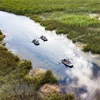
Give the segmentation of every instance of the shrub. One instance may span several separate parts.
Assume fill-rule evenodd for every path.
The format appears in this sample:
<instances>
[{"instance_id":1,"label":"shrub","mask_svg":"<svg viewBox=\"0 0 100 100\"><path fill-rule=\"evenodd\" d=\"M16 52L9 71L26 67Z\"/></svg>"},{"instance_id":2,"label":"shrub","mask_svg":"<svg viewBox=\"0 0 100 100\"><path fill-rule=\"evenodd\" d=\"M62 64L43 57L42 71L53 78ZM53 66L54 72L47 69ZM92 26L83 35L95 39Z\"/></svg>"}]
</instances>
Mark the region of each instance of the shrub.
<instances>
[{"instance_id":1,"label":"shrub","mask_svg":"<svg viewBox=\"0 0 100 100\"><path fill-rule=\"evenodd\" d=\"M0 29L0 35L2 35L2 31Z\"/></svg>"},{"instance_id":2,"label":"shrub","mask_svg":"<svg viewBox=\"0 0 100 100\"><path fill-rule=\"evenodd\" d=\"M91 50L91 47L88 43L83 49L83 51L87 51L86 52Z\"/></svg>"},{"instance_id":3,"label":"shrub","mask_svg":"<svg viewBox=\"0 0 100 100\"><path fill-rule=\"evenodd\" d=\"M75 98L73 94L50 94L49 96L44 99L46 100L75 100Z\"/></svg>"},{"instance_id":4,"label":"shrub","mask_svg":"<svg viewBox=\"0 0 100 100\"><path fill-rule=\"evenodd\" d=\"M3 40L4 36L2 35L0 35L0 41Z\"/></svg>"},{"instance_id":5,"label":"shrub","mask_svg":"<svg viewBox=\"0 0 100 100\"><path fill-rule=\"evenodd\" d=\"M64 95L62 100L74 100L75 98L73 94L66 94Z\"/></svg>"},{"instance_id":6,"label":"shrub","mask_svg":"<svg viewBox=\"0 0 100 100\"><path fill-rule=\"evenodd\" d=\"M49 95L49 96L44 99L46 100L63 100L61 95L59 94L53 94Z\"/></svg>"},{"instance_id":7,"label":"shrub","mask_svg":"<svg viewBox=\"0 0 100 100\"><path fill-rule=\"evenodd\" d=\"M19 62L18 66L25 69L29 69L29 71L32 67L32 63L31 62L26 60L23 60Z\"/></svg>"},{"instance_id":8,"label":"shrub","mask_svg":"<svg viewBox=\"0 0 100 100\"><path fill-rule=\"evenodd\" d=\"M43 77L41 81L42 84L47 83L52 83L50 84L57 83L58 82L57 78L55 78L50 70L48 70Z\"/></svg>"},{"instance_id":9,"label":"shrub","mask_svg":"<svg viewBox=\"0 0 100 100\"><path fill-rule=\"evenodd\" d=\"M55 84L53 83L58 83L58 82L57 78L53 76L52 72L49 70L47 70L46 74L45 72L43 76L39 77L35 77L35 81L34 79L35 83L35 89L38 90L40 86L41 86L46 83Z\"/></svg>"}]
</instances>

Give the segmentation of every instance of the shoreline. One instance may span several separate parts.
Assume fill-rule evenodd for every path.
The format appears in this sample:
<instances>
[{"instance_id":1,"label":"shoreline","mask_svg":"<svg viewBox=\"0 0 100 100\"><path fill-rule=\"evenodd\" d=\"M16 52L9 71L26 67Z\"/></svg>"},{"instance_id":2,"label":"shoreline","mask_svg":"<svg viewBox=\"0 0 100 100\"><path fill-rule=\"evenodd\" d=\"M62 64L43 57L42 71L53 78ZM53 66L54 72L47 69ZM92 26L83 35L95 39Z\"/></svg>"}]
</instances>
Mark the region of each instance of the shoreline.
<instances>
[{"instance_id":1,"label":"shoreline","mask_svg":"<svg viewBox=\"0 0 100 100\"><path fill-rule=\"evenodd\" d=\"M91 62L93 62L93 63L97 64L98 67L100 67L100 54L91 53L93 55L92 58ZM76 47L78 47L80 49L85 53L89 54L90 52L85 52L83 51L83 47L86 45L80 42L76 42L78 43L75 43Z\"/></svg>"}]
</instances>

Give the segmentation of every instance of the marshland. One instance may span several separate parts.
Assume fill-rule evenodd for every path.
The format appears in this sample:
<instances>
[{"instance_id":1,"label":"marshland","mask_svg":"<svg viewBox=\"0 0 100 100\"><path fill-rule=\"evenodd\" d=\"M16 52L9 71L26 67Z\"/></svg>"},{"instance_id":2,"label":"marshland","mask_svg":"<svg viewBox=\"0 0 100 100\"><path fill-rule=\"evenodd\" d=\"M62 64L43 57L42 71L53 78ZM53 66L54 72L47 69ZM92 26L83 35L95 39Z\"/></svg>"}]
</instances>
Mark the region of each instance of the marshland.
<instances>
[{"instance_id":1,"label":"marshland","mask_svg":"<svg viewBox=\"0 0 100 100\"><path fill-rule=\"evenodd\" d=\"M100 68L99 58L100 50L100 9L99 4L100 6L100 0L62 0L38 0L40 1L34 0L12 0L10 1L6 0L2 0L0 3L0 28L2 32L0 35L0 40L2 40L4 36L2 33L6 35L5 39L0 44L6 43L6 47L1 46L0 57L0 64L1 68L0 75L1 90L0 94L1 100L12 100L14 99L19 100L19 98L23 99L28 98L26 99L32 100L33 98L38 100L42 99L38 93L38 85L39 87L46 83L53 83L58 84L59 79L60 88L65 92L72 93L69 96L70 99L68 99L68 95L64 95L52 94L51 98L44 98L47 100L62 100L62 98L65 100L74 100L73 95L74 92L75 98L79 96L78 100L99 100L99 88L100 76L99 78ZM20 95L14 91L10 97L8 91L14 86L19 84L22 85L22 83L29 86L34 85L32 87L37 98L34 98L34 94L26 96L24 93ZM46 82L41 82L45 76L39 78L31 79L28 75L29 71L33 68L41 68L52 71L47 71L50 75L51 80L46 80L49 78L45 78ZM31 43L32 40L41 36L45 34L49 41L45 43L39 39L40 46L36 47ZM61 64L61 60L65 57L68 58L74 63L74 68L72 69L67 68ZM82 50L78 47L76 47L75 43L82 43ZM12 51L16 56L15 56L9 51ZM90 90L94 87L93 91ZM11 13L5 13L9 11ZM53 71L54 77L52 74ZM17 96L18 98L14 98ZM8 48L9 50L5 49ZM78 91L78 93L75 92ZM97 54L97 59L96 57Z\"/></svg>"}]
</instances>

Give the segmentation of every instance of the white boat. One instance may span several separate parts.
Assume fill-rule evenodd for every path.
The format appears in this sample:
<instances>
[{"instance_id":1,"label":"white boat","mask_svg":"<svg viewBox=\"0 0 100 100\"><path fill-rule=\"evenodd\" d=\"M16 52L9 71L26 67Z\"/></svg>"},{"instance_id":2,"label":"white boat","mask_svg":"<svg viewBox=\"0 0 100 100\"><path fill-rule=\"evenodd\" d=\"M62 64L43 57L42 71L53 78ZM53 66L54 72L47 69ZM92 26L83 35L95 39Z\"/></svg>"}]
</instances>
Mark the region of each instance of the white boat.
<instances>
[{"instance_id":1,"label":"white boat","mask_svg":"<svg viewBox=\"0 0 100 100\"><path fill-rule=\"evenodd\" d=\"M47 37L42 35L40 38L41 39L44 41L48 41L48 39L46 38Z\"/></svg>"},{"instance_id":2,"label":"white boat","mask_svg":"<svg viewBox=\"0 0 100 100\"><path fill-rule=\"evenodd\" d=\"M40 44L38 40L36 39L35 39L31 42L35 44L35 45L39 45Z\"/></svg>"},{"instance_id":3,"label":"white boat","mask_svg":"<svg viewBox=\"0 0 100 100\"><path fill-rule=\"evenodd\" d=\"M62 59L61 61L64 65L69 67L72 68L73 66L73 64L68 60L70 59Z\"/></svg>"}]
</instances>

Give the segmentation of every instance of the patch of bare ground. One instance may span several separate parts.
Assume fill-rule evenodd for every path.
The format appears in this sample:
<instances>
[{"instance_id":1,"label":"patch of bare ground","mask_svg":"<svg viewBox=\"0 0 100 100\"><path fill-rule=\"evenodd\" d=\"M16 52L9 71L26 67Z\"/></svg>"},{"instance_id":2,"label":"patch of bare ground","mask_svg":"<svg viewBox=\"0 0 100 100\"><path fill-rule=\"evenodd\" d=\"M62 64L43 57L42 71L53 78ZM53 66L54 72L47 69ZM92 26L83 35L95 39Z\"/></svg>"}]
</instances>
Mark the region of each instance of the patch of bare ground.
<instances>
[{"instance_id":1,"label":"patch of bare ground","mask_svg":"<svg viewBox=\"0 0 100 100\"><path fill-rule=\"evenodd\" d=\"M80 42L76 42L75 45L81 49L85 48L83 47L87 45Z\"/></svg>"},{"instance_id":2,"label":"patch of bare ground","mask_svg":"<svg viewBox=\"0 0 100 100\"><path fill-rule=\"evenodd\" d=\"M44 84L39 90L39 92L42 97L47 96L51 94L57 94L61 93L59 86L54 84Z\"/></svg>"},{"instance_id":3,"label":"patch of bare ground","mask_svg":"<svg viewBox=\"0 0 100 100\"><path fill-rule=\"evenodd\" d=\"M31 70L30 69L29 75L30 77L39 76L43 75L43 74L47 71L41 68L36 68Z\"/></svg>"}]
</instances>

